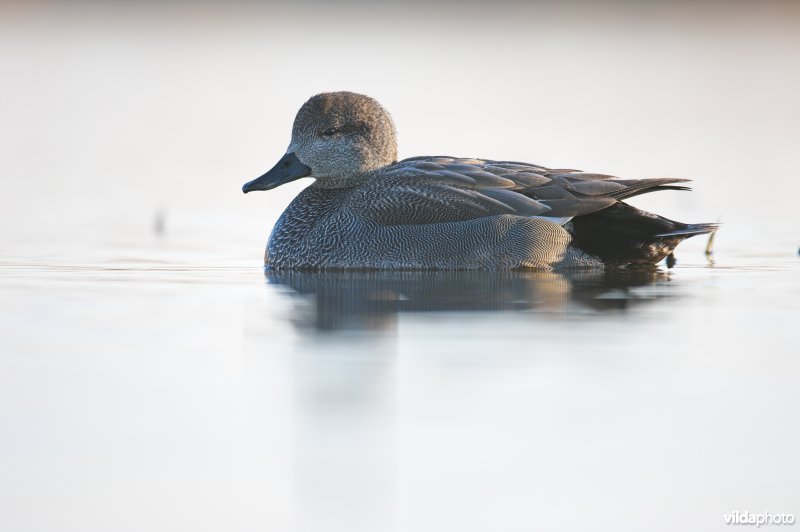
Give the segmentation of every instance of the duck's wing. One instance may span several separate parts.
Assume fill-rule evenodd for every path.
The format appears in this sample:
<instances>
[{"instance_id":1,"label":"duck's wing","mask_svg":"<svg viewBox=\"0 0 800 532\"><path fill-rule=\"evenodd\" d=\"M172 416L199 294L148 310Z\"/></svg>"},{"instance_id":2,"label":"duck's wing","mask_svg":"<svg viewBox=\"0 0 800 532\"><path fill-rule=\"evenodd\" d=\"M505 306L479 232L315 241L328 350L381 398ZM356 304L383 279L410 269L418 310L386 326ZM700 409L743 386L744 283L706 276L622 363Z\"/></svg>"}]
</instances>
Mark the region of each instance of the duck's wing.
<instances>
[{"instance_id":1,"label":"duck's wing","mask_svg":"<svg viewBox=\"0 0 800 532\"><path fill-rule=\"evenodd\" d=\"M360 215L382 225L402 225L456 222L504 214L534 217L547 217L552 209L543 203L516 191L519 185L515 181L483 169L480 164L470 164L471 159L415 158L397 163L383 170L360 187L350 198L350 207Z\"/></svg>"},{"instance_id":2,"label":"duck's wing","mask_svg":"<svg viewBox=\"0 0 800 532\"><path fill-rule=\"evenodd\" d=\"M486 171L511 180L518 184L513 190L551 207L550 216L573 217L589 214L610 206L621 200L645 193L661 190L690 190L685 186L675 184L686 182L690 180L675 178L621 179L612 175L585 172L572 169L552 169L521 162L484 160L480 166Z\"/></svg>"},{"instance_id":3,"label":"duck's wing","mask_svg":"<svg viewBox=\"0 0 800 532\"><path fill-rule=\"evenodd\" d=\"M668 189L687 190L686 186L674 185L688 180L671 178L643 179L620 179L610 175L584 172L571 169L552 169L528 163L434 156L406 159L382 171L380 178L370 181L365 188L367 193L362 202L363 214L376 222L387 225L450 222L503 214L546 218L558 223L563 223L576 216L581 216L604 209L623 199L647 192Z\"/></svg>"}]
</instances>

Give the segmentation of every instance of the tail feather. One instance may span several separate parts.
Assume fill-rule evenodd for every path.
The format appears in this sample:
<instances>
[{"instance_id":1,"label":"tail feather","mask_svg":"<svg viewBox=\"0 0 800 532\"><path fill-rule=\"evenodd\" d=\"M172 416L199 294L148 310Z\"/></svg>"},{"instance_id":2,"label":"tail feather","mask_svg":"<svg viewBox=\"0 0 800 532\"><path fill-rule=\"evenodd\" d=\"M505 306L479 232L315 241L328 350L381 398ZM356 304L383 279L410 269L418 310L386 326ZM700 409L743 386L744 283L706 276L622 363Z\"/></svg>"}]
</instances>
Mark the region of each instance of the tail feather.
<instances>
[{"instance_id":1,"label":"tail feather","mask_svg":"<svg viewBox=\"0 0 800 532\"><path fill-rule=\"evenodd\" d=\"M627 188L607 194L616 199L621 200L647 193L664 190L671 190L688 191L692 189L684 185L676 185L673 183L680 183L690 181L686 179L672 178L657 178L653 179L629 180L620 180L619 182L625 184Z\"/></svg>"},{"instance_id":2,"label":"tail feather","mask_svg":"<svg viewBox=\"0 0 800 532\"><path fill-rule=\"evenodd\" d=\"M685 228L673 230L668 232L660 233L653 236L658 237L663 237L682 236L687 238L693 236L710 233L715 231L719 228L720 224L716 223L704 223L702 224L688 224Z\"/></svg>"}]
</instances>

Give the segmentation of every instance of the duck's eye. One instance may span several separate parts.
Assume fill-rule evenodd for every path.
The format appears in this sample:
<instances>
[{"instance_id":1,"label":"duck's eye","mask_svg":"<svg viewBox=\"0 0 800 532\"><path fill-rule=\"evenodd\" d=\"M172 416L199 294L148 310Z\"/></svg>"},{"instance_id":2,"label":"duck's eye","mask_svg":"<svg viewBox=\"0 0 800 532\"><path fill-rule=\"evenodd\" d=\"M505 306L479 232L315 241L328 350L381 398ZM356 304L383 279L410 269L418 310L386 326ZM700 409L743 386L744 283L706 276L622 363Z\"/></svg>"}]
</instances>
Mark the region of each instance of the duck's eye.
<instances>
[{"instance_id":1,"label":"duck's eye","mask_svg":"<svg viewBox=\"0 0 800 532\"><path fill-rule=\"evenodd\" d=\"M340 128L332 127L327 129L321 133L325 136L332 136L340 132Z\"/></svg>"}]
</instances>

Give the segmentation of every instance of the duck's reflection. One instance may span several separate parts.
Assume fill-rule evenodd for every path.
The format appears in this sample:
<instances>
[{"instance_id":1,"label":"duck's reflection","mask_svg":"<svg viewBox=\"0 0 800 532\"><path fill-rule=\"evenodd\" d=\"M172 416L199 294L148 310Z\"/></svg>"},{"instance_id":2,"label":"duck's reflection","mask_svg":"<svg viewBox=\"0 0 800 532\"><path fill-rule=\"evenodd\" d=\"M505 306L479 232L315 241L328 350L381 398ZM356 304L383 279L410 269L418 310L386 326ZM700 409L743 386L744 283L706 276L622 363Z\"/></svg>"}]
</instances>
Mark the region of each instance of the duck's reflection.
<instances>
[{"instance_id":1,"label":"duck's reflection","mask_svg":"<svg viewBox=\"0 0 800 532\"><path fill-rule=\"evenodd\" d=\"M401 413L425 400L417 396L413 357L398 357L399 346L421 345L425 339L410 338L405 342L395 342L395 335L385 333L395 328L401 311L425 314L466 311L500 314L514 312L569 318L576 314L626 311L633 305L667 296L668 275L661 270L635 271L606 271L557 273L527 272L268 272L267 277L273 287L285 290L291 299L290 319L301 332L292 355L293 433L293 493L297 530L331 530L331 524L340 521L343 510L359 517L359 525L348 530L389 530L396 521L398 493L404 489L403 464L413 464L413 443L426 433ZM354 335L313 334L314 331L376 331L380 334ZM492 355L482 359L494 369L503 366L503 358ZM470 351L455 343L454 351ZM453 367L439 366L440 371L450 371ZM403 440L412 444L403 448Z\"/></svg>"},{"instance_id":2,"label":"duck's reflection","mask_svg":"<svg viewBox=\"0 0 800 532\"><path fill-rule=\"evenodd\" d=\"M317 330L379 330L392 328L399 312L507 311L531 311L552 313L597 312L625 310L635 304L667 297L668 273L660 269L624 270L620 268L560 273L523 271L487 272L422 271L412 272L393 271L323 272L296 271L265 272L269 283L289 287L296 300L294 321L300 328L312 324Z\"/></svg>"}]
</instances>

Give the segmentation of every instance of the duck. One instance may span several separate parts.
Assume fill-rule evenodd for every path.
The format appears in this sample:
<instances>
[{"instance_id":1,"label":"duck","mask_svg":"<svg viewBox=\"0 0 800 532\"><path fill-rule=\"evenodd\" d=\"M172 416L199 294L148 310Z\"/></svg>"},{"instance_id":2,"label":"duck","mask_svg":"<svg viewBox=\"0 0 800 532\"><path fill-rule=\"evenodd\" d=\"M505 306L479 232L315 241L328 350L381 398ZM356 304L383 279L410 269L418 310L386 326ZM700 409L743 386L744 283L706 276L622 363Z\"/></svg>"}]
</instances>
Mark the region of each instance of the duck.
<instances>
[{"instance_id":1,"label":"duck","mask_svg":"<svg viewBox=\"0 0 800 532\"><path fill-rule=\"evenodd\" d=\"M686 238L716 231L717 223L685 224L630 206L625 200L646 193L667 190L690 190L683 178L622 179L614 176L563 168L555 169L524 162L445 156L417 156L398 161L397 133L391 116L377 100L362 94L343 91L317 94L304 103L296 114L287 151L271 170L242 186L243 193L269 190L304 177L314 178L314 182L300 192L279 217L268 239L263 263L270 270L550 270L588 268L652 266L672 256L674 248Z\"/></svg>"}]
</instances>

